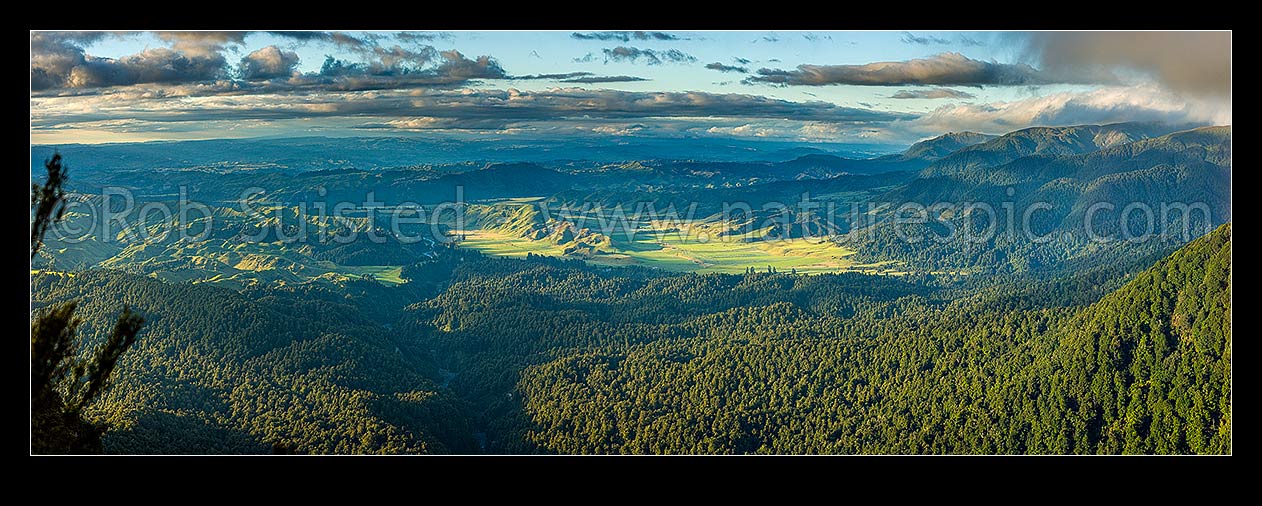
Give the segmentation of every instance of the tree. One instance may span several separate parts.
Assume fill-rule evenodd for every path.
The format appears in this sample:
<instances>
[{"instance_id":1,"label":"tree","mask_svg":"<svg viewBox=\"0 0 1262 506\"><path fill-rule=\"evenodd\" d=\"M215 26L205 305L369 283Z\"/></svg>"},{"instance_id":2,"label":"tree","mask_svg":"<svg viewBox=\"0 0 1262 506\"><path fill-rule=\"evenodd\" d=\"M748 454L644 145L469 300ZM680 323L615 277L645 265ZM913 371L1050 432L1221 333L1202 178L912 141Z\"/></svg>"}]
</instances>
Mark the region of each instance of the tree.
<instances>
[{"instance_id":1,"label":"tree","mask_svg":"<svg viewBox=\"0 0 1262 506\"><path fill-rule=\"evenodd\" d=\"M84 420L81 413L107 388L115 366L124 353L132 346L143 323L143 318L124 307L108 339L89 359L78 357L79 342L76 331L81 321L74 314L78 302L71 301L44 309L38 316L32 315L31 336L31 452L37 454L76 453L101 453L101 437L106 427ZM49 225L61 219L64 209L66 173L58 153L44 163L49 176L44 185L32 184L32 198L31 259L38 253Z\"/></svg>"}]
</instances>

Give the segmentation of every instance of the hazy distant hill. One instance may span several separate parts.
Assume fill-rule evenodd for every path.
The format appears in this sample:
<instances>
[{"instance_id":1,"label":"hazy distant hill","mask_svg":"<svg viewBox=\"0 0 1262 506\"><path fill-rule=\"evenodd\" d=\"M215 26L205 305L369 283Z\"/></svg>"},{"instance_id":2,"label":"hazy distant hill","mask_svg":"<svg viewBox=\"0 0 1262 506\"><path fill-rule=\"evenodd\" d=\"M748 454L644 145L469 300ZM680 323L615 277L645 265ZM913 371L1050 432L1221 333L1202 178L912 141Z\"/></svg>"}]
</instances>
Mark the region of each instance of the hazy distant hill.
<instances>
[{"instance_id":1,"label":"hazy distant hill","mask_svg":"<svg viewBox=\"0 0 1262 506\"><path fill-rule=\"evenodd\" d=\"M1117 238L1137 236L1147 224L1135 214L1125 221L1121 215L1129 204L1143 204L1153 211L1153 231L1166 234L1141 246L1174 246L1190 238L1172 237L1183 232L1182 215L1170 210L1167 217L1158 216L1164 207L1195 206L1201 211L1189 214L1188 229L1205 230L1231 220L1231 127L1206 127L1123 143L1108 141L1104 148L1087 139L1120 139L1119 135L1147 135L1156 127L1125 125L1119 126L1023 130L952 154L924 170L918 177L880 197L882 201L923 205L985 203L998 213L1008 206L1014 210L1015 231L1019 232L1025 210L1035 205L1048 207L1030 215L1032 236L1051 236L1050 242L1035 244L1021 232L1010 238L1000 235L983 244L954 241L909 242L902 237L928 237L928 233L945 234L943 224L966 230L966 218L973 219L973 226L984 228L989 218L973 215L934 216L931 226L899 225L888 219L857 235L860 254L942 266L995 268L1047 266L1078 256L1099 256L1100 248L1126 247L1119 240L1110 245L1095 244L1087 238L1086 211L1098 202L1107 205L1092 214L1091 230L1098 235ZM983 165L983 160L996 161L995 165ZM1027 151L1035 154L1012 157Z\"/></svg>"},{"instance_id":2,"label":"hazy distant hill","mask_svg":"<svg viewBox=\"0 0 1262 506\"><path fill-rule=\"evenodd\" d=\"M806 153L825 153L854 158L864 158L897 150L900 146L817 143L806 149L801 142L737 139L628 137L613 141L607 138L567 137L560 143L555 137L541 138L484 139L470 136L428 135L401 137L317 137L157 141L141 143L46 145L31 145L32 169L35 174L42 169L41 164L56 148L69 160L77 160L82 173L103 169L116 170L205 167L240 168L276 168L291 171L323 170L344 168L373 169L431 164L535 162L548 164L579 160L607 163L648 159L673 160L703 159L710 161L782 161Z\"/></svg>"},{"instance_id":3,"label":"hazy distant hill","mask_svg":"<svg viewBox=\"0 0 1262 506\"><path fill-rule=\"evenodd\" d=\"M960 149L928 166L922 175L929 176L955 174L972 169L995 166L1027 156L1036 155L1052 156L1082 154L1139 140L1163 135L1191 127L1184 125L1169 125L1158 123L1120 123L1108 125L1092 125L1061 127L1039 127L1023 129L977 144Z\"/></svg>"},{"instance_id":4,"label":"hazy distant hill","mask_svg":"<svg viewBox=\"0 0 1262 506\"><path fill-rule=\"evenodd\" d=\"M995 135L984 134L966 131L964 132L953 132L918 142L907 149L900 157L906 159L936 160L944 157L963 148L986 142L995 138Z\"/></svg>"}]
</instances>

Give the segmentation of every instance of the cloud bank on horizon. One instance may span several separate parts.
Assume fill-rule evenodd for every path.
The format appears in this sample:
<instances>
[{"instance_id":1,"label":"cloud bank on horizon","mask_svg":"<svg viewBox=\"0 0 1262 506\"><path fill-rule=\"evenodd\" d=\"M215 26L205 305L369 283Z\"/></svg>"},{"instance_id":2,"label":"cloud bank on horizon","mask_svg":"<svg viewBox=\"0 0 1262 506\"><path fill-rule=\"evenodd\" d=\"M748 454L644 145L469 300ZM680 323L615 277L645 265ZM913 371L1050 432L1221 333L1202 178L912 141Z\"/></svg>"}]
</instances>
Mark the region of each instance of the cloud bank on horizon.
<instances>
[{"instance_id":1,"label":"cloud bank on horizon","mask_svg":"<svg viewBox=\"0 0 1262 506\"><path fill-rule=\"evenodd\" d=\"M805 142L904 144L949 131L1001 133L1025 127L1134 121L1211 124L1231 124L1231 32L800 32L690 32L640 31L491 32L31 32L31 142L49 144L297 135L562 135L690 137L756 137Z\"/></svg>"}]
</instances>

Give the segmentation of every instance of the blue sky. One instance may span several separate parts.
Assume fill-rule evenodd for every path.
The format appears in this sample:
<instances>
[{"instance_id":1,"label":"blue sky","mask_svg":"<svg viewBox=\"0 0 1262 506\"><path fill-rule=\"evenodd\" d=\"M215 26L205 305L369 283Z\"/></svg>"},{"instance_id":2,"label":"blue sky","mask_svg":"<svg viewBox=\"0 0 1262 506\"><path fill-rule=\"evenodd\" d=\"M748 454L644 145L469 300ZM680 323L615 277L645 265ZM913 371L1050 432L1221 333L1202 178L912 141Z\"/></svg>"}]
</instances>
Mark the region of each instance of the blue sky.
<instances>
[{"instance_id":1,"label":"blue sky","mask_svg":"<svg viewBox=\"0 0 1262 506\"><path fill-rule=\"evenodd\" d=\"M299 135L698 136L762 137L805 142L868 142L903 144L949 131L972 130L999 133L1027 126L1126 121L1230 123L1230 33L1162 32L869 32L731 31L612 32L571 31L397 32L158 32L122 33L32 32L32 143L56 143ZM340 63L325 69L326 57Z\"/></svg>"}]
</instances>

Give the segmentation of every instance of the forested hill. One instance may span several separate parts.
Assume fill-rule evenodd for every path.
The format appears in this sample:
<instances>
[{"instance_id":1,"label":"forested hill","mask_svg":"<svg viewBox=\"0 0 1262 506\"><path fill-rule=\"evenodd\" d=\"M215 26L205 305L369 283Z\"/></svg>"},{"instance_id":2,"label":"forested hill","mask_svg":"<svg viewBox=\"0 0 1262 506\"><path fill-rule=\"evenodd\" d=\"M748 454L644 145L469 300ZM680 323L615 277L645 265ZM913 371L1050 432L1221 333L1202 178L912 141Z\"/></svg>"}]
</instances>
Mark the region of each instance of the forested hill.
<instances>
[{"instance_id":1,"label":"forested hill","mask_svg":"<svg viewBox=\"0 0 1262 506\"><path fill-rule=\"evenodd\" d=\"M247 454L271 452L274 446L304 453L470 453L476 444L459 401L443 391L433 379L439 376L425 353L394 339L387 329L370 318L377 311L397 311L396 297L417 297L416 289L387 289L373 282L351 281L338 293L314 286L240 292L204 284L167 283L152 278L113 271L92 270L69 274L39 274L32 276L32 299L37 308L56 301L81 300L77 314L85 322L79 330L93 347L124 302L147 318L138 340L119 365L110 389L88 414L112 426L103 439L106 453L171 454Z\"/></svg>"},{"instance_id":2,"label":"forested hill","mask_svg":"<svg viewBox=\"0 0 1262 506\"><path fill-rule=\"evenodd\" d=\"M338 286L307 284L237 290L97 270L32 276L35 306L79 298L84 336L98 336L124 301L146 317L144 332L118 368L118 381L91 415L114 426L104 437L106 451L128 453L256 453L276 446L309 453L512 452L619 453L1230 453L1230 225L1224 225L1127 280L1125 271L1095 270L1047 281L1020 281L960 293L950 280L919 275L902 278L856 274L804 276L773 272L671 275L654 270L599 268L554 258L496 259L444 248L436 258L405 267L399 286L354 279Z\"/></svg>"},{"instance_id":3,"label":"forested hill","mask_svg":"<svg viewBox=\"0 0 1262 506\"><path fill-rule=\"evenodd\" d=\"M978 168L996 166L1031 155L1050 156L1079 155L1148 138L1156 137L1191 128L1191 125L1171 125L1159 123L1120 123L1107 125L1087 125L1056 127L1035 127L1019 130L979 143L963 147L933 163L923 171L924 176L948 175Z\"/></svg>"},{"instance_id":4,"label":"forested hill","mask_svg":"<svg viewBox=\"0 0 1262 506\"><path fill-rule=\"evenodd\" d=\"M866 328L828 338L825 318L805 325L814 333L782 333L725 326L702 338L659 341L622 350L573 354L526 370L519 388L532 423L528 438L546 450L569 453L1230 453L1230 225L1226 225L1190 244L1090 306L1070 312L1058 310L995 311L987 297L954 303L939 311L928 308L868 322Z\"/></svg>"},{"instance_id":5,"label":"forested hill","mask_svg":"<svg viewBox=\"0 0 1262 506\"><path fill-rule=\"evenodd\" d=\"M1024 130L956 152L878 199L893 202L912 202L931 207L936 204L982 203L997 211L1007 205L1022 212L1048 205L1029 217L1029 234L978 234L977 240L936 241L928 239L944 234L941 230L978 231L990 226L1017 227L1002 219L992 220L979 211L944 213L925 224L905 225L895 218L892 209L874 225L854 234L854 246L863 260L890 259L939 268L969 268L1027 270L1055 270L1070 264L1101 264L1178 246L1231 220L1231 127L1210 127L1187 130L1075 154L1054 155L1049 152L1095 147L1089 140L1104 136L1099 127L1059 128L1060 136L1039 135L1044 154L1024 156L995 165L985 165L984 160L1008 160L1010 144L1034 151L1023 142L1035 129ZM1124 220L1120 211L1131 204L1150 209L1154 219L1147 229L1137 220ZM1091 235L1117 239L1141 236L1155 234L1151 241L1093 241ZM1067 143L1054 149L1047 147L1047 136ZM1086 210L1103 203L1113 207L1091 213ZM1177 212L1180 204L1196 212Z\"/></svg>"},{"instance_id":6,"label":"forested hill","mask_svg":"<svg viewBox=\"0 0 1262 506\"><path fill-rule=\"evenodd\" d=\"M1138 276L1133 281L1075 316L1060 330L1058 350L1037 365L1026 378L1027 392L1046 392L1033 407L1049 416L1044 432L1059 426L1068 435L1067 448L1050 448L1096 453L1231 453L1231 228L1227 223L1209 235L1201 237Z\"/></svg>"}]
</instances>

